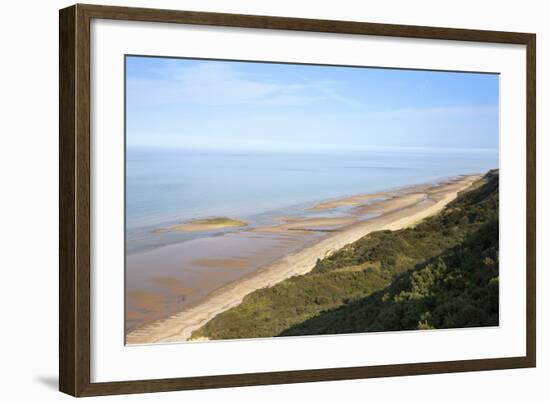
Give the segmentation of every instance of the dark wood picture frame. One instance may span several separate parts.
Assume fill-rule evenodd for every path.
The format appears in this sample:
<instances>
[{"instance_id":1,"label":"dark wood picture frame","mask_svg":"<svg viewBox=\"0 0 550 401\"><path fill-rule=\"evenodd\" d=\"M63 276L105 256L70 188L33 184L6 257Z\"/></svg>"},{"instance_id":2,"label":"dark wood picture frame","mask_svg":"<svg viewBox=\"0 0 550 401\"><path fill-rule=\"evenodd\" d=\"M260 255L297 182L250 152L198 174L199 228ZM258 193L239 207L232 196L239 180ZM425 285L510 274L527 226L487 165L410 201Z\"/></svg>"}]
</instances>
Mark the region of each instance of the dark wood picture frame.
<instances>
[{"instance_id":1,"label":"dark wood picture frame","mask_svg":"<svg viewBox=\"0 0 550 401\"><path fill-rule=\"evenodd\" d=\"M535 123L536 117L535 60L536 34L381 24L355 22L180 11L88 5L79 4L60 10L59 20L60 69L59 74L60 101L59 106L60 141L59 190L60 257L59 272L59 391L75 396L84 396L181 390L336 380L532 367L536 366L536 283L535 268L536 234L536 154ZM527 97L527 117L526 121L527 143L527 191L526 328L526 356L516 357L357 367L274 372L147 380L91 383L90 376L90 149L90 22L93 18L120 20L190 24L203 25L384 36L515 44L526 45Z\"/></svg>"}]
</instances>

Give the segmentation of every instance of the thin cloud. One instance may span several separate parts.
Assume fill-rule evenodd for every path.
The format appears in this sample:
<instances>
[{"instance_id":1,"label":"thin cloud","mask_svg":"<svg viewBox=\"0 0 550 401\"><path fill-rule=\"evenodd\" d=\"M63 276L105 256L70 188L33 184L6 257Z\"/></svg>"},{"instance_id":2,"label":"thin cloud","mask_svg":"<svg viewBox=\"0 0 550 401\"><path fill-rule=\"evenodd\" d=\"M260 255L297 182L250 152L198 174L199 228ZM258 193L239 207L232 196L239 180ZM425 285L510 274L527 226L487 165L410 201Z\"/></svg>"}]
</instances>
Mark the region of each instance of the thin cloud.
<instances>
[{"instance_id":1,"label":"thin cloud","mask_svg":"<svg viewBox=\"0 0 550 401\"><path fill-rule=\"evenodd\" d=\"M253 150L277 149L287 151L317 149L433 149L498 149L498 88L492 77L458 76L452 74L439 77L432 87L418 92L418 83L423 73L406 71L400 72L397 80L395 71L347 71L245 63L169 60L144 60L135 64L129 63L127 90L128 144L135 146L157 146L203 149L228 149L239 148ZM403 82L402 88L395 88L395 82Z\"/></svg>"},{"instance_id":2,"label":"thin cloud","mask_svg":"<svg viewBox=\"0 0 550 401\"><path fill-rule=\"evenodd\" d=\"M324 81L317 81L301 83L274 83L265 78L246 74L226 64L200 63L189 67L168 67L164 71L156 70L153 78L130 78L127 83L128 93L128 98L135 102L145 104L192 104L214 106L243 105L263 105L286 106L301 105L326 100L334 100L345 103L345 98L337 94L334 88L336 83Z\"/></svg>"}]
</instances>

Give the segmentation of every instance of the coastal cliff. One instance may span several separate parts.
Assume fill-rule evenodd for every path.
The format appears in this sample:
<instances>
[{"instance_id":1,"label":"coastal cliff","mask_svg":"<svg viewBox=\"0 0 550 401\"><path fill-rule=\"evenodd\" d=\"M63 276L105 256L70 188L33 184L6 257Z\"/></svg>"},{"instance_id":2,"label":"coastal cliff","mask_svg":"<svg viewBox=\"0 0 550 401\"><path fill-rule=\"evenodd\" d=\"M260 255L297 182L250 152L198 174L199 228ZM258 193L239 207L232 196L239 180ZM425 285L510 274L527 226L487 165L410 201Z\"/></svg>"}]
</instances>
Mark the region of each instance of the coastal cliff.
<instances>
[{"instance_id":1,"label":"coastal cliff","mask_svg":"<svg viewBox=\"0 0 550 401\"><path fill-rule=\"evenodd\" d=\"M225 339L326 334L440 328L492 326L499 325L498 306L498 199L499 177L498 170L491 170L437 214L412 227L392 231L386 230L371 233L317 262L314 269L306 274L289 278L273 286L257 290L246 296L241 304L221 313L193 333L191 339Z\"/></svg>"}]
</instances>

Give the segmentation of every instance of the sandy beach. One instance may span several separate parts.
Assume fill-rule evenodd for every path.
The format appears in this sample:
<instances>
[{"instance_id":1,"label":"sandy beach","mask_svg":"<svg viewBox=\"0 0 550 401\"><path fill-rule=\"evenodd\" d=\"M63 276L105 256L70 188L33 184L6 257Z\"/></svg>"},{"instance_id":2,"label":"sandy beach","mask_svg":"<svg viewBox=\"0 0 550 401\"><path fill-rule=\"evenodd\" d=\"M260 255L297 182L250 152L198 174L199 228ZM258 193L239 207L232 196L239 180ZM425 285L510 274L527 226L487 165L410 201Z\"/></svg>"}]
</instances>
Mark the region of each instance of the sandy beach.
<instances>
[{"instance_id":1,"label":"sandy beach","mask_svg":"<svg viewBox=\"0 0 550 401\"><path fill-rule=\"evenodd\" d=\"M314 211L324 211L344 206L352 208L347 217L325 217L305 218L295 217L281 218L276 224L248 230L250 235L268 233L279 235L295 235L302 231L319 231L324 233L322 237L272 262L258 271L249 272L239 279L213 291L205 300L170 316L145 325L127 333L126 344L144 344L170 342L178 342L188 340L192 333L218 314L240 304L246 295L258 289L274 285L290 277L307 273L314 267L316 261L371 232L385 229L396 230L414 225L426 218L439 212L462 191L468 188L480 175L458 177L439 184L423 184L379 193L359 195L322 202L312 207ZM216 262L210 259L202 259L203 266L207 266ZM241 260L233 259L234 267L239 268ZM143 293L141 302L148 302L147 296Z\"/></svg>"}]
</instances>

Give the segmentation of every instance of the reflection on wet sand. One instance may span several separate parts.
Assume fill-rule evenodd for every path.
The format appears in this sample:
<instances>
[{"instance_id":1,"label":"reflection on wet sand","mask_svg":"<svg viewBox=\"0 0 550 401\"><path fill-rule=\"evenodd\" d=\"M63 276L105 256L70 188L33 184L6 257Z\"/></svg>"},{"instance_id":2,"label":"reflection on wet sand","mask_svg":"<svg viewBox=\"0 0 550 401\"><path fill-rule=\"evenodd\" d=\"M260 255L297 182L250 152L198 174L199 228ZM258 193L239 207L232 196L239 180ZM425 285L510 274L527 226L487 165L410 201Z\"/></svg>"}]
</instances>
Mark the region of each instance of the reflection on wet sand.
<instances>
[{"instance_id":1,"label":"reflection on wet sand","mask_svg":"<svg viewBox=\"0 0 550 401\"><path fill-rule=\"evenodd\" d=\"M213 237L202 238L158 248L144 252L128 255L126 263L127 272L126 277L126 331L128 332L144 324L169 315L193 305L210 293L223 285L243 277L287 254L305 246L319 237L319 233L310 232L264 233L241 231Z\"/></svg>"}]
</instances>

